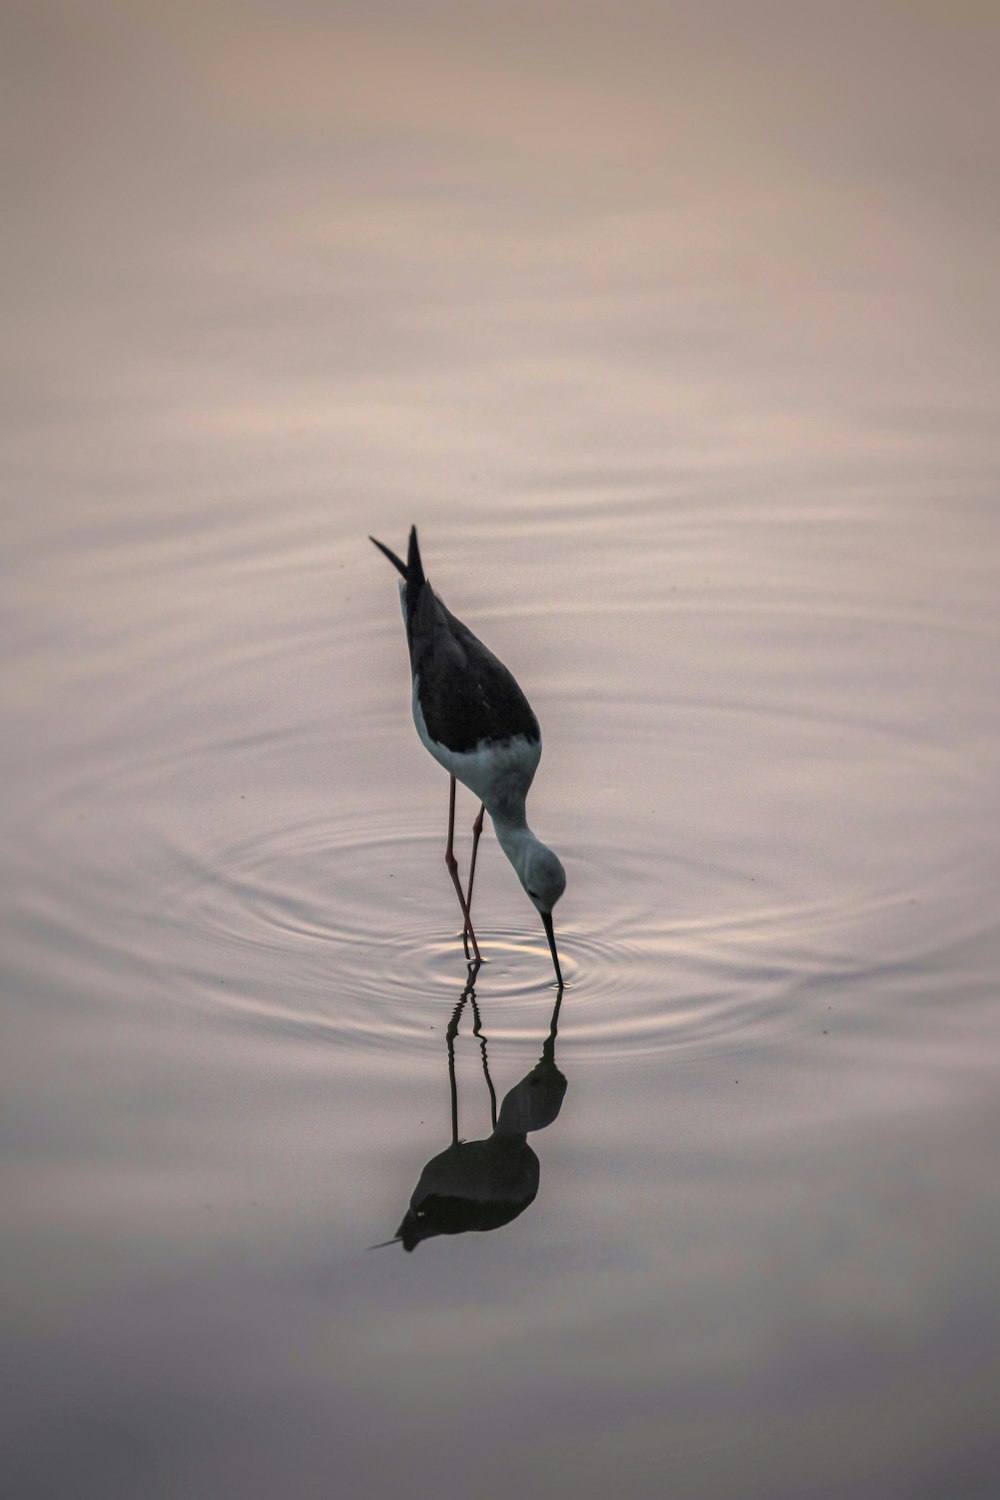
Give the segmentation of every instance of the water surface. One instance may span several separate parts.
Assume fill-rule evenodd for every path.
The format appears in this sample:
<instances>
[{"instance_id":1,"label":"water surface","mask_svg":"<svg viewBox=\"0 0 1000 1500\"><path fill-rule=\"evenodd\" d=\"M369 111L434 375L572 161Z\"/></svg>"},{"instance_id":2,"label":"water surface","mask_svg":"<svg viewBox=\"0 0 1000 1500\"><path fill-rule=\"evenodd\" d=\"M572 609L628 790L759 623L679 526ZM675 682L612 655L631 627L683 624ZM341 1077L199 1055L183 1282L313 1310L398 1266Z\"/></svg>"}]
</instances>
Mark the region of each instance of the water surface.
<instances>
[{"instance_id":1,"label":"water surface","mask_svg":"<svg viewBox=\"0 0 1000 1500\"><path fill-rule=\"evenodd\" d=\"M993 22L975 7L703 7L696 18L592 6L465 12L238 8L210 5L13 9L3 90L15 124L5 330L3 864L6 1460L16 1495L529 1495L733 1497L987 1497L995 1476L1000 1233L996 1208L999 680ZM448 781L415 739L394 576L366 534L399 548L416 520L434 586L517 673L541 719L546 747L528 811L569 872L556 926L568 985L557 1022L544 934L494 840L484 836L475 902L485 963L471 1003L444 853ZM500 1227L388 1247L426 1164L461 1138L489 1142L496 1108L542 1059L548 1093L509 1178L536 1190ZM460 802L463 858L476 805Z\"/></svg>"}]
</instances>

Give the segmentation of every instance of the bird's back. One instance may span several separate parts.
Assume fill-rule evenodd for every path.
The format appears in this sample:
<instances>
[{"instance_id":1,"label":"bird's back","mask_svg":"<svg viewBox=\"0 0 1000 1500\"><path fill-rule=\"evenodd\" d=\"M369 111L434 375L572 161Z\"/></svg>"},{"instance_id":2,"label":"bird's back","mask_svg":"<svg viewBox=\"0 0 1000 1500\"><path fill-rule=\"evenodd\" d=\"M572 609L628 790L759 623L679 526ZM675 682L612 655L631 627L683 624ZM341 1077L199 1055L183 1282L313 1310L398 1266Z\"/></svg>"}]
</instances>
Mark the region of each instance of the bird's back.
<instances>
[{"instance_id":1,"label":"bird's back","mask_svg":"<svg viewBox=\"0 0 1000 1500\"><path fill-rule=\"evenodd\" d=\"M420 703L429 736L457 753L470 752L483 742L499 742L521 736L534 743L541 739L538 721L517 681L503 663L439 600L425 580L410 623L411 660L415 679L419 679Z\"/></svg>"},{"instance_id":2,"label":"bird's back","mask_svg":"<svg viewBox=\"0 0 1000 1500\"><path fill-rule=\"evenodd\" d=\"M474 751L480 744L525 739L532 748L540 745L539 724L521 688L506 666L440 600L425 577L415 525L410 531L406 564L376 538L370 538L402 575L401 597L412 671L419 696L419 704L429 740L459 755Z\"/></svg>"}]
</instances>

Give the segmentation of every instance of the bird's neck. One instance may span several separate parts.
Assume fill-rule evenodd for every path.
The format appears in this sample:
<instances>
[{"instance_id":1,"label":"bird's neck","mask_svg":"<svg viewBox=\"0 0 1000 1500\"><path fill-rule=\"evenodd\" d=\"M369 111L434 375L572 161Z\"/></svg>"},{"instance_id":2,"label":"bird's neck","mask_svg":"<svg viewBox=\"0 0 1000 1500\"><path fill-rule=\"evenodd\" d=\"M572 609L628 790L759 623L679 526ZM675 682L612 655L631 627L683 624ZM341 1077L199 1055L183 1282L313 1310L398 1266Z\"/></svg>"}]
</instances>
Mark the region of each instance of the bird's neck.
<instances>
[{"instance_id":1,"label":"bird's neck","mask_svg":"<svg viewBox=\"0 0 1000 1500\"><path fill-rule=\"evenodd\" d=\"M539 845L539 841L528 827L522 806L520 813L510 817L493 816L494 829L498 841L506 856L522 880L525 863L529 853Z\"/></svg>"}]
</instances>

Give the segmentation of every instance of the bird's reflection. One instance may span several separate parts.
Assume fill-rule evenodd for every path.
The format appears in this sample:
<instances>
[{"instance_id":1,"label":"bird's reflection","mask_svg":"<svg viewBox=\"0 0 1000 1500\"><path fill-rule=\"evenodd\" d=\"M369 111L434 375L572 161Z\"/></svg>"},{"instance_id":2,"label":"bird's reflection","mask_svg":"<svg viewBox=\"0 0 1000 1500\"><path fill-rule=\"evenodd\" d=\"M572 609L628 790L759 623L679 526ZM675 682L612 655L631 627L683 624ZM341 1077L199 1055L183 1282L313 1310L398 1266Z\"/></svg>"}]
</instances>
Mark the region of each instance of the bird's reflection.
<instances>
[{"instance_id":1,"label":"bird's reflection","mask_svg":"<svg viewBox=\"0 0 1000 1500\"><path fill-rule=\"evenodd\" d=\"M474 985L478 964L470 966L468 982L453 1012L446 1034L451 1102L452 1144L425 1165L395 1239L411 1252L424 1238L496 1229L520 1215L533 1202L539 1187L539 1159L526 1141L527 1135L552 1123L560 1112L568 1082L555 1064L555 1046L562 991L558 992L540 1061L504 1097L498 1111ZM474 1035L479 1039L483 1071L490 1097L492 1134L484 1140L459 1139L458 1096L455 1067L455 1044L464 1012L471 1011Z\"/></svg>"}]
</instances>

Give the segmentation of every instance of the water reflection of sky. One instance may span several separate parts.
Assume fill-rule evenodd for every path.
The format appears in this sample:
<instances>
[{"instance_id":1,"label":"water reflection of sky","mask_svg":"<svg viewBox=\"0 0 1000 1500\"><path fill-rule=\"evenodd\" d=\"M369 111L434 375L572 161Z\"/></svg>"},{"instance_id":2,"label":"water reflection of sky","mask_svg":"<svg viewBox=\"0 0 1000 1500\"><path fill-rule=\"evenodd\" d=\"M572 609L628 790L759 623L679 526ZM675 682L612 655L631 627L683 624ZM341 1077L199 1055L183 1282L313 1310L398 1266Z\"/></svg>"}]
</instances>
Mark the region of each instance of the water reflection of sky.
<instances>
[{"instance_id":1,"label":"water reflection of sky","mask_svg":"<svg viewBox=\"0 0 1000 1500\"><path fill-rule=\"evenodd\" d=\"M985 7L845 6L269 8L209 3L8 7L0 65L11 154L6 213L2 800L7 1349L20 1375L3 1416L19 1491L102 1495L350 1492L460 1494L573 1487L580 1496L986 1495L994 1464L997 871L997 676L995 24ZM555 1127L528 1139L544 1184L528 1208L488 1234L437 1235L414 1256L364 1249L388 1234L451 1133L447 1033L465 974L443 859L447 782L415 740L396 592L366 534L398 547L417 520L433 584L519 675L541 720L546 746L528 812L567 865L558 1066L572 1082ZM536 1068L553 1004L545 938L490 836L475 881L487 961L476 987L498 1101ZM454 1057L468 1140L492 1139L480 1055L464 1024Z\"/></svg>"}]
</instances>

